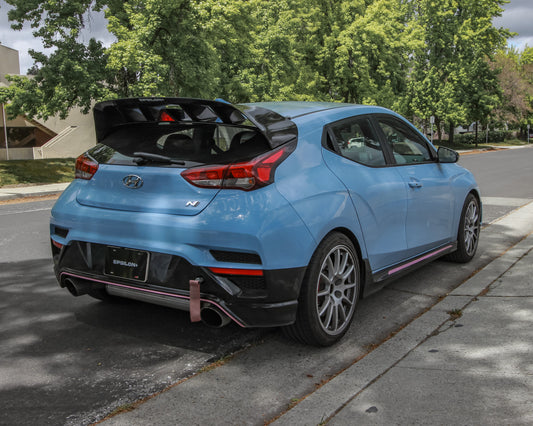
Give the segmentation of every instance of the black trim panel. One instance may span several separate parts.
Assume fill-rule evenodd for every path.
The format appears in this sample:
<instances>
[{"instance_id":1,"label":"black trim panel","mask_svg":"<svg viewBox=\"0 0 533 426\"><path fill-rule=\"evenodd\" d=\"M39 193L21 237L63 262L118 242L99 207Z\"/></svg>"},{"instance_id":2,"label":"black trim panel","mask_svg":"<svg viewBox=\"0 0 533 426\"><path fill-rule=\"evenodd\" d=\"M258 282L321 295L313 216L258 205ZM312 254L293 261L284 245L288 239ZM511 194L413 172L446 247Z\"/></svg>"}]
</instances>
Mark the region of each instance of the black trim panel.
<instances>
[{"instance_id":1,"label":"black trim panel","mask_svg":"<svg viewBox=\"0 0 533 426\"><path fill-rule=\"evenodd\" d=\"M410 272L445 255L454 251L457 249L457 242L449 243L409 260L377 272L372 275L373 283L382 283L394 280L409 273Z\"/></svg>"}]
</instances>

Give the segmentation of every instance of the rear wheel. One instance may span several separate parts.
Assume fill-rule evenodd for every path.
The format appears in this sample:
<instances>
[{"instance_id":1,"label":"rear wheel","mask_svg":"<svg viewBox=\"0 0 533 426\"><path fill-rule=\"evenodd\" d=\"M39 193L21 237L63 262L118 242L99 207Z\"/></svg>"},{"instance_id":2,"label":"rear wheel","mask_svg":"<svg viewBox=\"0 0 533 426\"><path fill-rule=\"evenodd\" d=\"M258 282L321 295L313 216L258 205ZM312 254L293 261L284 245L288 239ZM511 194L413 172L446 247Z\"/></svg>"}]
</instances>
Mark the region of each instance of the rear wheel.
<instances>
[{"instance_id":1,"label":"rear wheel","mask_svg":"<svg viewBox=\"0 0 533 426\"><path fill-rule=\"evenodd\" d=\"M352 321L356 304L359 298L361 284L359 259L352 243L344 234L334 233L327 236L318 247L312 258L305 276L300 295L296 322L285 328L285 333L290 337L303 343L319 346L329 346L338 341L347 331Z\"/></svg>"},{"instance_id":2,"label":"rear wheel","mask_svg":"<svg viewBox=\"0 0 533 426\"><path fill-rule=\"evenodd\" d=\"M479 200L472 194L469 194L466 199L463 208L459 225L458 235L457 237L458 247L456 251L448 255L446 259L459 263L465 263L470 261L474 256L476 252L478 244L480 229L480 218L481 220Z\"/></svg>"}]
</instances>

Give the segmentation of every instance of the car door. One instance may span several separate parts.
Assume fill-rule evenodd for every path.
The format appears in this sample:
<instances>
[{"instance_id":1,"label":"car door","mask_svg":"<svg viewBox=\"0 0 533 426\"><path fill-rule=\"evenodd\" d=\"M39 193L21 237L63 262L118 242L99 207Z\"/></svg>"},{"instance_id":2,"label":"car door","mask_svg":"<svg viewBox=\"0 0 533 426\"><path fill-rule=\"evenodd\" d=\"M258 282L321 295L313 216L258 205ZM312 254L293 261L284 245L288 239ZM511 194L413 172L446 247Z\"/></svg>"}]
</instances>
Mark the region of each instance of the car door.
<instances>
[{"instance_id":1,"label":"car door","mask_svg":"<svg viewBox=\"0 0 533 426\"><path fill-rule=\"evenodd\" d=\"M408 205L406 221L406 236L409 256L413 256L450 241L452 234L454 199L451 186L450 178L445 169L436 159L436 153L427 141L409 124L391 115L381 114L375 116L376 126L387 151L392 155L396 170L402 177L405 183L408 200Z\"/></svg>"},{"instance_id":2,"label":"car door","mask_svg":"<svg viewBox=\"0 0 533 426\"><path fill-rule=\"evenodd\" d=\"M405 224L407 213L407 193L406 186L396 167L388 167L384 151L368 116L355 116L328 125L325 129L323 140L325 162L335 175L341 180L348 190L361 226L371 268L374 272L396 263L404 258L407 247Z\"/></svg>"}]
</instances>

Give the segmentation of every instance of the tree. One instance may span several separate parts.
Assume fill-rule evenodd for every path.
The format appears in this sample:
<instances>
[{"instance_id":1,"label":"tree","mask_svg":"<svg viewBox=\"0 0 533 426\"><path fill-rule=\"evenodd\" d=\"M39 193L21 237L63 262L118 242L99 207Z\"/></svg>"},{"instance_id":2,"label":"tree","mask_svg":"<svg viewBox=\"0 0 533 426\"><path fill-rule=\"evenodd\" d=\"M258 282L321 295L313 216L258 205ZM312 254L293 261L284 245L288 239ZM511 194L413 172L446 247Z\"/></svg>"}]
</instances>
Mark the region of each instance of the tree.
<instances>
[{"instance_id":1,"label":"tree","mask_svg":"<svg viewBox=\"0 0 533 426\"><path fill-rule=\"evenodd\" d=\"M8 89L0 89L0 98L10 100L9 113L45 117L58 113L64 117L73 106L88 111L93 102L117 97L146 96L222 97L232 102L275 100L326 100L378 104L426 119L434 114L440 138L443 122L459 123L468 120L483 120L496 103L495 72L486 62L509 33L493 28L491 19L501 13L501 0L354 0L63 0L5 0L16 8L8 13L15 29L28 22L45 46L55 49L48 55L32 50L35 78L12 77L13 84ZM108 29L117 39L107 49L97 38L83 44L79 36L91 12L104 10L109 23Z\"/></svg>"},{"instance_id":2,"label":"tree","mask_svg":"<svg viewBox=\"0 0 533 426\"><path fill-rule=\"evenodd\" d=\"M492 24L492 18L501 15L503 0L481 0L474 2L463 0L421 0L413 3L415 20L421 28L424 44L414 55L414 66L409 86L410 108L415 114L425 119L433 115L437 126L438 138L442 138L442 125L447 122L450 128L449 136L453 138L453 129L457 123L486 117L497 101L498 91L494 83L495 76L486 63L503 44L509 34L507 30L495 28Z\"/></svg>"},{"instance_id":3,"label":"tree","mask_svg":"<svg viewBox=\"0 0 533 426\"><path fill-rule=\"evenodd\" d=\"M11 115L23 113L45 118L57 113L64 117L72 107L81 107L86 113L94 101L125 96L186 96L209 97L214 94L220 72L219 57L213 45L214 31L206 26L210 8L220 2L193 0L132 0L125 2L118 0L51 0L44 2L33 0L6 0L15 7L8 15L14 29L20 29L27 21L35 29L33 35L41 39L45 47L55 48L54 52L48 56L32 50L30 54L35 61L35 77L30 80L23 77L12 78L13 84L11 90L2 92L12 100L9 106ZM118 38L109 49L105 49L100 41L93 38L86 44L80 42L79 35L85 24L85 16L92 11L99 11L105 9L110 32ZM225 33L216 33L217 38L224 37Z\"/></svg>"},{"instance_id":4,"label":"tree","mask_svg":"<svg viewBox=\"0 0 533 426\"><path fill-rule=\"evenodd\" d=\"M511 48L512 49L500 50L491 63L491 68L498 74L498 82L502 92L502 103L494 112L496 119L504 123L508 123L517 127L524 129L526 124L528 123L533 112L533 67L529 60L530 51L527 47L522 54Z\"/></svg>"}]
</instances>

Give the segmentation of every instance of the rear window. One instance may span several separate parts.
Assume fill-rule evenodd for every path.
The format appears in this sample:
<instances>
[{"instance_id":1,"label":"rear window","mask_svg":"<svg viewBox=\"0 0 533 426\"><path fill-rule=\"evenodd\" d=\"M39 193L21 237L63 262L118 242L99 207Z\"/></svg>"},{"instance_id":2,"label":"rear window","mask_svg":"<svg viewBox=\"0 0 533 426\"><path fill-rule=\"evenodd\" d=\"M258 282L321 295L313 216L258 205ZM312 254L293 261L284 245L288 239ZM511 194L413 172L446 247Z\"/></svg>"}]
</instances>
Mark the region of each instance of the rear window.
<instances>
[{"instance_id":1,"label":"rear window","mask_svg":"<svg viewBox=\"0 0 533 426\"><path fill-rule=\"evenodd\" d=\"M169 122L145 122L125 125L118 127L109 134L95 147L88 152L99 163L132 165L135 157L134 153L139 152L158 155L185 162L188 167L200 164L226 164L245 160L266 152L271 149L265 137L252 127L211 123L194 123L188 124ZM163 165L158 163L150 163L150 165Z\"/></svg>"}]
</instances>

